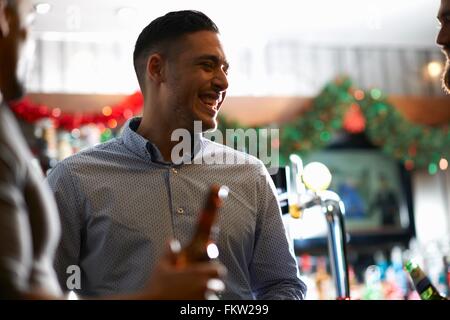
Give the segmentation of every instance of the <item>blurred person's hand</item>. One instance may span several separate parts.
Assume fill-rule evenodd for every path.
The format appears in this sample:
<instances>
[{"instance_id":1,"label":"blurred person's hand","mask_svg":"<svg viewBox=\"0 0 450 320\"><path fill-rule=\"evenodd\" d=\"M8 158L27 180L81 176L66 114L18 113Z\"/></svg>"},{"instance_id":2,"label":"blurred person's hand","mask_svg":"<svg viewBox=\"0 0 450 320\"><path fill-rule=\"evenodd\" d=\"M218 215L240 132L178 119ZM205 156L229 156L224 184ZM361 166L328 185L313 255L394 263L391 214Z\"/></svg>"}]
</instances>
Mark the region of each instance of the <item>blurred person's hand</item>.
<instances>
[{"instance_id":1,"label":"blurred person's hand","mask_svg":"<svg viewBox=\"0 0 450 320\"><path fill-rule=\"evenodd\" d=\"M226 269L223 265L216 261L202 262L187 264L181 264L177 262L180 247L178 241L172 240L166 247L165 253L156 266L147 285L142 294L142 299L173 300L202 300L219 293L224 290L225 286L222 280L226 273Z\"/></svg>"}]
</instances>

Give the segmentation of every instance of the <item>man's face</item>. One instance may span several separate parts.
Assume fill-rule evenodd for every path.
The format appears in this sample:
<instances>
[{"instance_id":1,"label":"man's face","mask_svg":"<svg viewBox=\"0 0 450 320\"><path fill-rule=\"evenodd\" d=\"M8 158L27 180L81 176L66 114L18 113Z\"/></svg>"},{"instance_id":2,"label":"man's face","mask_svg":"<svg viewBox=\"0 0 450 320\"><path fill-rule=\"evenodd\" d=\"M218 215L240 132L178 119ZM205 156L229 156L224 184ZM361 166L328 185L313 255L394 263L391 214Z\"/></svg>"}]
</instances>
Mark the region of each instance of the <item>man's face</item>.
<instances>
[{"instance_id":1,"label":"man's face","mask_svg":"<svg viewBox=\"0 0 450 320\"><path fill-rule=\"evenodd\" d=\"M1 7L0 20L1 31L0 34L0 68L2 71L0 74L0 88L3 98L7 101L19 98L23 95L24 77L24 71L19 66L24 65L24 59L28 58L24 56L24 49L26 42L28 29L34 17L34 11L30 0L16 0L16 5L12 5L5 7L5 1Z\"/></svg>"},{"instance_id":2,"label":"man's face","mask_svg":"<svg viewBox=\"0 0 450 320\"><path fill-rule=\"evenodd\" d=\"M436 41L442 48L442 50L446 57L447 58L445 70L443 76L443 85L447 92L450 93L450 0L441 0L441 5L438 14L438 19L441 25L441 28Z\"/></svg>"},{"instance_id":3,"label":"man's face","mask_svg":"<svg viewBox=\"0 0 450 320\"><path fill-rule=\"evenodd\" d=\"M192 131L194 121L201 121L203 130L215 129L217 125L216 117L223 101L228 87L227 74L228 64L217 33L208 31L200 31L184 36L171 50L170 57L166 59L165 67L166 80L163 87L163 103L161 112L169 112L166 118L174 122L177 128L183 128Z\"/></svg>"}]
</instances>

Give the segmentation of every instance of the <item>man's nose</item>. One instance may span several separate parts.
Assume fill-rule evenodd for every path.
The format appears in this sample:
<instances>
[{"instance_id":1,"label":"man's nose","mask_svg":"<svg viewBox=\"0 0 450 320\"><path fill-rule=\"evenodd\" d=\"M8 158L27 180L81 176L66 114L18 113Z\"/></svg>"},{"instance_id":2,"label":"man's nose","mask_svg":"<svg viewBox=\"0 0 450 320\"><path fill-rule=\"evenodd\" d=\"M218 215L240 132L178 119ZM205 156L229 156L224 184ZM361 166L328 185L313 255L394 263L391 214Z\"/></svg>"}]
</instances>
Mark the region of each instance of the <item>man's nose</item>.
<instances>
[{"instance_id":1,"label":"man's nose","mask_svg":"<svg viewBox=\"0 0 450 320\"><path fill-rule=\"evenodd\" d=\"M225 91L228 87L228 81L226 72L222 69L218 70L213 80L213 84L221 91Z\"/></svg>"}]
</instances>

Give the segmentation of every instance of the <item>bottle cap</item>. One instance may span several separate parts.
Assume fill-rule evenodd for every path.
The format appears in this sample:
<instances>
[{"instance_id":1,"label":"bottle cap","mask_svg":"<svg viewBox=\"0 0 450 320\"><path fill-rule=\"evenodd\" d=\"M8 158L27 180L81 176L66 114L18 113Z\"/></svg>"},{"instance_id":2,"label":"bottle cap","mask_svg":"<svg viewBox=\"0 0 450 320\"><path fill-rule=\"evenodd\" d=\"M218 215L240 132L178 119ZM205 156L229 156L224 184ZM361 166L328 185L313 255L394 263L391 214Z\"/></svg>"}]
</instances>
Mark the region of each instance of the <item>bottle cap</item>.
<instances>
[{"instance_id":1,"label":"bottle cap","mask_svg":"<svg viewBox=\"0 0 450 320\"><path fill-rule=\"evenodd\" d=\"M416 269L418 266L418 264L411 260L409 261L405 264L405 267L408 272L412 272L412 270Z\"/></svg>"}]
</instances>

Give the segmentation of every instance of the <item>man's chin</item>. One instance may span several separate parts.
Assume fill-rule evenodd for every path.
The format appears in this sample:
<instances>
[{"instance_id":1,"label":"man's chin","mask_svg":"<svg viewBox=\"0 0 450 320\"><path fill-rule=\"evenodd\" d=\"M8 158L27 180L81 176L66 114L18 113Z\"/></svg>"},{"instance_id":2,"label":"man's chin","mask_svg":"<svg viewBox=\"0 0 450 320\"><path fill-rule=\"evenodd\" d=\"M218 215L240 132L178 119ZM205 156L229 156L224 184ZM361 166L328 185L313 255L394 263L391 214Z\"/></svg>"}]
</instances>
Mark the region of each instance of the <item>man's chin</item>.
<instances>
[{"instance_id":1,"label":"man's chin","mask_svg":"<svg viewBox=\"0 0 450 320\"><path fill-rule=\"evenodd\" d=\"M217 121L215 120L210 120L208 121L202 121L202 128L203 132L211 132L216 130L217 128Z\"/></svg>"},{"instance_id":2,"label":"man's chin","mask_svg":"<svg viewBox=\"0 0 450 320\"><path fill-rule=\"evenodd\" d=\"M206 116L203 114L202 114L198 116L197 121L199 121L201 125L201 130L203 132L211 132L217 129L218 124L217 121L217 117ZM198 124L196 130L198 131L200 128L198 128Z\"/></svg>"}]
</instances>

